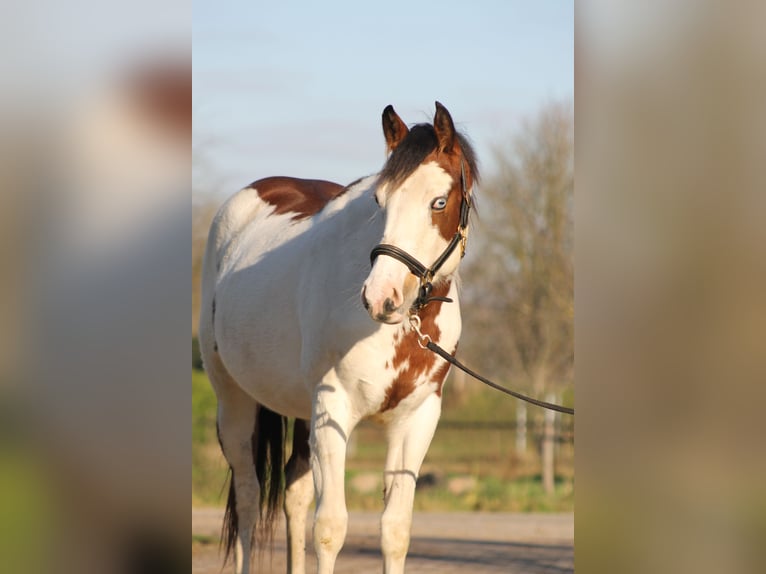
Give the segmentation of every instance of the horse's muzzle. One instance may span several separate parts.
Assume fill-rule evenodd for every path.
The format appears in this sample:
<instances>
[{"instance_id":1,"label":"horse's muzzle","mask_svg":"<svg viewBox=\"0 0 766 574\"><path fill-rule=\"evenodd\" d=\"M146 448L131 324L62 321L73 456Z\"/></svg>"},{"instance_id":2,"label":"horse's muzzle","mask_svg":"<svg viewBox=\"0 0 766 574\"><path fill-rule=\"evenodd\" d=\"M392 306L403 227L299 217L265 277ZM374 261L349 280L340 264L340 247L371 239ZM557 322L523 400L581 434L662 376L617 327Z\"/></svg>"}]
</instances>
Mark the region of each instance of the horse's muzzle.
<instances>
[{"instance_id":1,"label":"horse's muzzle","mask_svg":"<svg viewBox=\"0 0 766 574\"><path fill-rule=\"evenodd\" d=\"M402 310L403 308L403 301L397 290L393 291L392 296L384 298L382 302L377 301L372 302L368 299L367 294L366 286L364 286L361 293L361 298L363 306L368 312L373 320L384 323L391 324L396 324L403 321L405 314Z\"/></svg>"}]
</instances>

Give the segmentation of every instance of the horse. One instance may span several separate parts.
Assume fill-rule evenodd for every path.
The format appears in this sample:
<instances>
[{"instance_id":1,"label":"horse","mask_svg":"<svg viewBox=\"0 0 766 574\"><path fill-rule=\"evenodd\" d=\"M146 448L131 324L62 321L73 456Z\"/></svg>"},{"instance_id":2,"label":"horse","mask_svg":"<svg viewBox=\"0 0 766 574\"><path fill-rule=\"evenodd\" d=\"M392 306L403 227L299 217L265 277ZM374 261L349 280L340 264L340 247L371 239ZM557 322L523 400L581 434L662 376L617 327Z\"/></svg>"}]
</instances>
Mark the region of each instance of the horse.
<instances>
[{"instance_id":1,"label":"horse","mask_svg":"<svg viewBox=\"0 0 766 574\"><path fill-rule=\"evenodd\" d=\"M306 523L309 506L316 495L313 534L318 574L331 574L347 533L348 514L344 494L345 456L350 433L363 418L382 424L387 442L384 476L384 509L381 519L381 544L385 574L403 573L409 544L416 479L440 417L443 382L451 365L422 346L430 339L455 354L461 330L457 272L465 247L473 188L479 176L475 154L467 138L456 130L449 110L437 101L433 122L407 126L389 104L381 115L387 155L382 171L344 186L329 181L279 177L262 178L228 198L211 223L203 266L199 340L204 364L217 398L217 433L231 476L223 528L224 566L233 550L237 574L250 572L254 548L272 538L281 505L286 515L289 573L302 574L305 570ZM294 420L291 457L284 463L287 420Z\"/></svg>"}]
</instances>

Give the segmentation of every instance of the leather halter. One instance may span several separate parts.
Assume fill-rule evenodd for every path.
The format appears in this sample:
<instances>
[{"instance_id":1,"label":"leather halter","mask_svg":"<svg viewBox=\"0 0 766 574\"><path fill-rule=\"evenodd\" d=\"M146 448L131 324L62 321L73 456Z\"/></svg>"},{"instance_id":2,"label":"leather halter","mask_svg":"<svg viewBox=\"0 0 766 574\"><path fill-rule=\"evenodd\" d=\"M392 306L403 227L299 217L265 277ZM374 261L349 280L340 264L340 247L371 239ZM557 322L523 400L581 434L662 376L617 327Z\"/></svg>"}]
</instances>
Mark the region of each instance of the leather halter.
<instances>
[{"instance_id":1,"label":"leather halter","mask_svg":"<svg viewBox=\"0 0 766 574\"><path fill-rule=\"evenodd\" d=\"M399 247L388 244L377 244L370 253L371 266L375 261L378 255L386 255L403 263L420 281L419 293L411 308L412 311L418 311L432 301L439 301L452 302L452 298L444 297L429 297L433 287L432 279L458 246L461 248L461 259L465 254L465 247L467 236L468 220L471 204L467 188L463 161L461 158L461 179L462 195L459 224L456 232L445 249L431 266L427 267L411 255Z\"/></svg>"}]
</instances>

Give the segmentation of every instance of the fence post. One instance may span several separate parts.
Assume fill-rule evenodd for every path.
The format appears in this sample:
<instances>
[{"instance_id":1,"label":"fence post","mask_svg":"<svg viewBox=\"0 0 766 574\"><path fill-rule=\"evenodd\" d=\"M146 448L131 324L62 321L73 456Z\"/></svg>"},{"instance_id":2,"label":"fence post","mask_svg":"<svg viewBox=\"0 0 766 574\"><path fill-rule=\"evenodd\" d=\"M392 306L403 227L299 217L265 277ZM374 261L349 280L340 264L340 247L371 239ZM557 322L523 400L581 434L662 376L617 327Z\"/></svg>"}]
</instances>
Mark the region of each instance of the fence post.
<instances>
[{"instance_id":1,"label":"fence post","mask_svg":"<svg viewBox=\"0 0 766 574\"><path fill-rule=\"evenodd\" d=\"M554 475L555 471L554 464L555 417L555 411L550 410L546 410L544 417L544 431L542 449L543 484L544 492L551 495L554 491ZM555 394L549 393L546 398L546 402L555 402Z\"/></svg>"},{"instance_id":2,"label":"fence post","mask_svg":"<svg viewBox=\"0 0 766 574\"><path fill-rule=\"evenodd\" d=\"M527 408L525 403L521 401L517 401L516 420L516 452L524 456L527 450Z\"/></svg>"},{"instance_id":3,"label":"fence post","mask_svg":"<svg viewBox=\"0 0 766 574\"><path fill-rule=\"evenodd\" d=\"M560 438L562 434L562 418L561 413L555 411L554 416L554 461L559 459L560 455L561 447L561 442ZM562 404L562 394L556 394L555 397L556 399L555 404Z\"/></svg>"}]
</instances>

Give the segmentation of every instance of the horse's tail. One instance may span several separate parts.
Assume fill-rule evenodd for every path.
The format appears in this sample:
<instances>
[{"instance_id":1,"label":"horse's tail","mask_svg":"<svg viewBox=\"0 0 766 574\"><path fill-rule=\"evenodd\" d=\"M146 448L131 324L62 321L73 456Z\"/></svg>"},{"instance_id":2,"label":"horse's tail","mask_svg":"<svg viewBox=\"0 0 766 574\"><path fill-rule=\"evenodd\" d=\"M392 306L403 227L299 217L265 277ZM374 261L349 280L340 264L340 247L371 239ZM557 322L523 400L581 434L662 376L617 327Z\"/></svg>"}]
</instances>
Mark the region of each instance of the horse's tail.
<instances>
[{"instance_id":1,"label":"horse's tail","mask_svg":"<svg viewBox=\"0 0 766 574\"><path fill-rule=\"evenodd\" d=\"M286 438L287 418L261 406L258 416L257 429L257 441L254 436L253 447L256 473L260 486L260 518L258 530L260 540L272 542L276 523L283 505L284 491L285 444Z\"/></svg>"},{"instance_id":2,"label":"horse's tail","mask_svg":"<svg viewBox=\"0 0 766 574\"><path fill-rule=\"evenodd\" d=\"M223 545L225 552L223 565L225 566L234 550L236 545L239 531L238 516L236 508L236 497L233 468L229 465L229 488L223 523L221 538L221 544Z\"/></svg>"},{"instance_id":3,"label":"horse's tail","mask_svg":"<svg viewBox=\"0 0 766 574\"><path fill-rule=\"evenodd\" d=\"M256 426L251 439L254 468L260 488L259 515L256 538L260 549L266 543L272 544L275 528L284 499L284 467L287 418L260 405L257 415ZM223 527L222 540L225 550L224 565L236 546L239 531L239 523L237 509L237 500L233 476L234 470L230 466L231 476Z\"/></svg>"}]
</instances>

